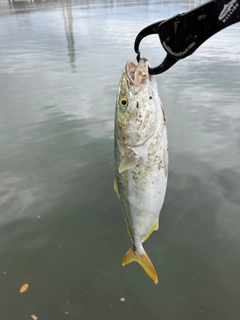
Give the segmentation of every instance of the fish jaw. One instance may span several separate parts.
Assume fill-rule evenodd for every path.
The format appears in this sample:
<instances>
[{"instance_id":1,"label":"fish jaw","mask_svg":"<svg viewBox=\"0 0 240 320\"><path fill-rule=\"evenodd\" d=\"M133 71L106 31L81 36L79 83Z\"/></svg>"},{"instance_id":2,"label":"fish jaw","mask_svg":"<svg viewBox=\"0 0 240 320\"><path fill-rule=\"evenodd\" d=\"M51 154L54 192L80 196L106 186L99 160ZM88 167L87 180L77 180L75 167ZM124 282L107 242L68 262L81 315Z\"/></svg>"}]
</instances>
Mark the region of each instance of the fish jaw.
<instances>
[{"instance_id":1,"label":"fish jaw","mask_svg":"<svg viewBox=\"0 0 240 320\"><path fill-rule=\"evenodd\" d=\"M143 58L143 60L142 58L137 66L132 62L127 62L125 69L126 78L128 83L128 86L132 93L133 94L134 94L138 93L140 89L141 90L148 87L151 76L148 71L149 68L149 64L147 59Z\"/></svg>"}]
</instances>

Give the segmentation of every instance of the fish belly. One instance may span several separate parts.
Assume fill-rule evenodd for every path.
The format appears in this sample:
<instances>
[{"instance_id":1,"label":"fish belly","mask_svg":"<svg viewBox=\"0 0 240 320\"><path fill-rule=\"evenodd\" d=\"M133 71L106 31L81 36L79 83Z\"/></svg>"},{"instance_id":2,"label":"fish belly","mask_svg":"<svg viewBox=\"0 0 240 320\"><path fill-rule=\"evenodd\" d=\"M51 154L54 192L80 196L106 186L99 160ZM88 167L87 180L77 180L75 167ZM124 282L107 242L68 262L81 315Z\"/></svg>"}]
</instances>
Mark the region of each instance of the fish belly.
<instances>
[{"instance_id":1,"label":"fish belly","mask_svg":"<svg viewBox=\"0 0 240 320\"><path fill-rule=\"evenodd\" d=\"M168 158L166 126L164 124L159 125L154 135L143 145L134 149L140 158L140 162L139 165L132 169L127 170L119 175L120 193L123 210L131 228L135 244L142 242L146 235L158 219L163 204L166 191L167 183Z\"/></svg>"}]
</instances>

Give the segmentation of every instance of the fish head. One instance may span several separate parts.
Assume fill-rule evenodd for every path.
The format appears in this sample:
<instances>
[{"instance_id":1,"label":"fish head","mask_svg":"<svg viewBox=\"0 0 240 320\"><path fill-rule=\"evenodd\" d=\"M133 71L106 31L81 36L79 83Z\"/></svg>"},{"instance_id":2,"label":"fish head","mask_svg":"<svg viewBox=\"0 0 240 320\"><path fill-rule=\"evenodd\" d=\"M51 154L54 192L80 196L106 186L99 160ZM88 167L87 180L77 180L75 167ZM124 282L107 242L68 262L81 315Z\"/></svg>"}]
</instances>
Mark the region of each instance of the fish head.
<instances>
[{"instance_id":1,"label":"fish head","mask_svg":"<svg viewBox=\"0 0 240 320\"><path fill-rule=\"evenodd\" d=\"M150 75L148 70L149 66L147 59L142 58L137 66L132 62L127 62L121 78L118 91L116 107L116 128L120 134L121 143L128 147L134 147L143 144L149 137L153 133L156 121L156 116L157 112L156 107L156 99L160 101L157 91L157 88L154 76Z\"/></svg>"}]
</instances>

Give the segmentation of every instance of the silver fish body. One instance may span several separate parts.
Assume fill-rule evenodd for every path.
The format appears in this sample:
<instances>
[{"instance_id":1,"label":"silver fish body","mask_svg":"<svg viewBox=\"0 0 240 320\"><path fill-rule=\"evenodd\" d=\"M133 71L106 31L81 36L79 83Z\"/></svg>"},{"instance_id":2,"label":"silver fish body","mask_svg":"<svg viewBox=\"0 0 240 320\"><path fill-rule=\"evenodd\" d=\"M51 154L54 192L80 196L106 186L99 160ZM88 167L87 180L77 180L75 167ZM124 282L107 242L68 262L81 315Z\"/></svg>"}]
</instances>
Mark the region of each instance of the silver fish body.
<instances>
[{"instance_id":1,"label":"silver fish body","mask_svg":"<svg viewBox=\"0 0 240 320\"><path fill-rule=\"evenodd\" d=\"M167 186L168 168L168 148L166 124L166 118L158 93L157 85L153 76L149 75L148 70L149 65L147 59L141 59L137 67L133 62L128 62L125 67L120 81L117 98L115 117L115 181L114 186L120 200L125 217L129 233L134 246L127 253L123 259L123 265L134 261L139 262L150 277L157 283L158 280L156 272L150 260L143 249L142 243L146 240L153 230L157 230L160 211L163 204Z\"/></svg>"}]
</instances>

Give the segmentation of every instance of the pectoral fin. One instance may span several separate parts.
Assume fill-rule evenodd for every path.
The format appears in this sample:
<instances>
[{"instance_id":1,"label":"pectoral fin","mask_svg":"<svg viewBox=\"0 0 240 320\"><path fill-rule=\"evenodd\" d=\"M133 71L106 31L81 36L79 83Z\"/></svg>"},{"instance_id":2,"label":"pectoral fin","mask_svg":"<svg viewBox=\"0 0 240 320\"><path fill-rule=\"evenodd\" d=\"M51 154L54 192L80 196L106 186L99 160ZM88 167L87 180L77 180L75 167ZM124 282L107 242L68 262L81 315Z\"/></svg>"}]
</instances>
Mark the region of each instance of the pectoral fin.
<instances>
[{"instance_id":1,"label":"pectoral fin","mask_svg":"<svg viewBox=\"0 0 240 320\"><path fill-rule=\"evenodd\" d=\"M121 162L119 167L118 170L120 174L126 170L134 168L138 163L139 163L140 159L137 154L132 148L131 151L125 156Z\"/></svg>"}]
</instances>

